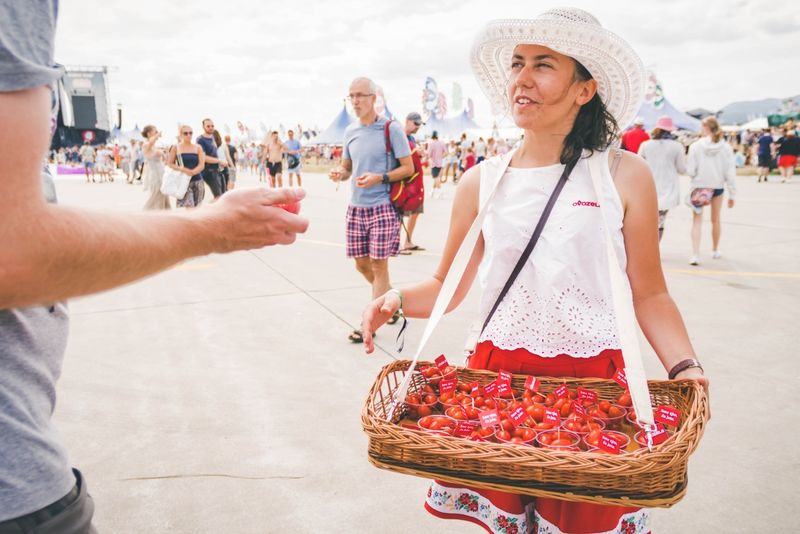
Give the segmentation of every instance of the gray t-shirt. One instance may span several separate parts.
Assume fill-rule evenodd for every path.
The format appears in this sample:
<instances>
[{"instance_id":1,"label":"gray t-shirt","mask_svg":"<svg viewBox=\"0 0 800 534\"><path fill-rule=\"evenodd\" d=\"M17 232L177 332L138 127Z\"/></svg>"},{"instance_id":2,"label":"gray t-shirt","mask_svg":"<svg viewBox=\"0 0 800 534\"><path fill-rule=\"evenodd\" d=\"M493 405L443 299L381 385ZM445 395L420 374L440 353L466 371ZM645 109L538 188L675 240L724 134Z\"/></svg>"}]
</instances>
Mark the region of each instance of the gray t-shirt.
<instances>
[{"instance_id":1,"label":"gray t-shirt","mask_svg":"<svg viewBox=\"0 0 800 534\"><path fill-rule=\"evenodd\" d=\"M55 385L61 371L68 330L68 316L65 304L58 303L50 306L0 310L0 521L23 515L44 507L64 496L75 483L61 439L51 422L56 396ZM53 62L53 45L58 2L42 0L0 0L0 92L16 91L41 86L53 87L64 71ZM44 191L48 201L55 202L55 189L51 178L45 171L42 177Z\"/></svg>"},{"instance_id":2,"label":"gray t-shirt","mask_svg":"<svg viewBox=\"0 0 800 534\"><path fill-rule=\"evenodd\" d=\"M380 117L377 121L365 126L358 121L351 124L346 128L344 136L343 159L352 160L351 189L352 195L350 204L359 207L373 207L390 202L390 186L382 183L361 189L355 185L356 178L366 173L373 173L382 174L399 166L398 159L410 156L411 152L407 137L403 129L398 122L393 121L389 128L389 138L392 149L392 154L387 169L385 131L386 118Z\"/></svg>"}]
</instances>

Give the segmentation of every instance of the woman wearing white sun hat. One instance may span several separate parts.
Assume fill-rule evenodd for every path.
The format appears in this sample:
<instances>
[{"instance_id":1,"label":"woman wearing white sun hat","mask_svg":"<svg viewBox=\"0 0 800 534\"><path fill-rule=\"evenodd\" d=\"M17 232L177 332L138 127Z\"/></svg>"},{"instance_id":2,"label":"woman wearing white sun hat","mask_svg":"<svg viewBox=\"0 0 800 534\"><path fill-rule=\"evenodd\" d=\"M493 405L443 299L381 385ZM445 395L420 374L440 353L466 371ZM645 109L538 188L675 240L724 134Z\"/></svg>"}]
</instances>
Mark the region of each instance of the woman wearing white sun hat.
<instances>
[{"instance_id":1,"label":"woman wearing white sun hat","mask_svg":"<svg viewBox=\"0 0 800 534\"><path fill-rule=\"evenodd\" d=\"M403 290L393 289L366 307L362 323L367 353L373 350L372 333L401 307L409 318L429 316L446 274L483 201L497 188L487 208L481 236L449 308L454 308L463 300L477 274L482 289L481 312L488 319L469 362L469 367L545 376L609 377L623 366L611 293L601 206L606 213L615 253L630 282L639 324L671 377L693 378L707 385L679 313L666 288L659 258L655 186L647 164L634 154L608 149L618 134L618 124L628 124L640 106L644 84L642 61L625 41L603 28L592 15L577 9L553 9L532 20L491 21L476 39L471 60L478 81L497 112L510 112L517 126L526 130L521 145L504 158L492 158L464 174L456 192L448 237L439 268L433 277ZM650 531L646 510L572 502L475 489L434 481L428 494L426 510L439 517L471 521L491 532L641 533ZM540 218L546 218L545 204L558 186L562 188L536 245L503 298L498 298ZM598 153L602 177L600 198L595 195L587 157ZM617 168L614 173L603 163L607 160ZM490 170L502 172L499 180Z\"/></svg>"}]
</instances>

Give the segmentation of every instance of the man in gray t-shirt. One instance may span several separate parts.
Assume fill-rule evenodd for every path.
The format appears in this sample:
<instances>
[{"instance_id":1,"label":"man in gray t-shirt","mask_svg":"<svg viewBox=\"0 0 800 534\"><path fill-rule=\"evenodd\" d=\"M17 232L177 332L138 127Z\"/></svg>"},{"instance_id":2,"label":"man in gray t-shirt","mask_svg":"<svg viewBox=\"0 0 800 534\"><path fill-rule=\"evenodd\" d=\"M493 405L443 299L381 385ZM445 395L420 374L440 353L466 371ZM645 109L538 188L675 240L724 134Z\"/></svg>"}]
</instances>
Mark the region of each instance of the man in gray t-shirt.
<instances>
[{"instance_id":1,"label":"man in gray t-shirt","mask_svg":"<svg viewBox=\"0 0 800 534\"><path fill-rule=\"evenodd\" d=\"M93 506L79 471L71 469L61 438L51 421L68 333L67 298L102 291L153 274L189 257L293 242L297 233L306 231L307 219L270 205L298 201L305 195L302 190L239 190L226 195L213 205L194 210L190 217L183 214L100 214L55 205L55 185L41 170L52 134L44 125L54 125L57 99L54 87L64 70L54 63L53 45L58 5L55 0L0 0L0 117L0 139L4 140L3 150L14 158L0 158L0 391L0 533L73 534L93 532L91 525ZM219 227L227 228L224 237L217 231Z\"/></svg>"}]
</instances>

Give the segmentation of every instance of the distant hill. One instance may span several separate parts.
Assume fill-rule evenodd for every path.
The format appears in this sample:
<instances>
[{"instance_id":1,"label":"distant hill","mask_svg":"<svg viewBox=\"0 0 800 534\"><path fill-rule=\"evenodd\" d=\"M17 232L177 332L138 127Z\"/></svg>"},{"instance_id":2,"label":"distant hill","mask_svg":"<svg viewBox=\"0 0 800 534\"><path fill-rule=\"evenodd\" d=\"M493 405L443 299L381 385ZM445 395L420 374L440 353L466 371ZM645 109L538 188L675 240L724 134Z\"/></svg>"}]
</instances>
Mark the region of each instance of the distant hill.
<instances>
[{"instance_id":1,"label":"distant hill","mask_svg":"<svg viewBox=\"0 0 800 534\"><path fill-rule=\"evenodd\" d=\"M718 113L718 118L721 124L741 124L758 117L765 116L777 112L786 107L784 103L788 101L789 106L796 110L800 107L800 95L785 99L772 98L755 101L734 102L722 108Z\"/></svg>"}]
</instances>

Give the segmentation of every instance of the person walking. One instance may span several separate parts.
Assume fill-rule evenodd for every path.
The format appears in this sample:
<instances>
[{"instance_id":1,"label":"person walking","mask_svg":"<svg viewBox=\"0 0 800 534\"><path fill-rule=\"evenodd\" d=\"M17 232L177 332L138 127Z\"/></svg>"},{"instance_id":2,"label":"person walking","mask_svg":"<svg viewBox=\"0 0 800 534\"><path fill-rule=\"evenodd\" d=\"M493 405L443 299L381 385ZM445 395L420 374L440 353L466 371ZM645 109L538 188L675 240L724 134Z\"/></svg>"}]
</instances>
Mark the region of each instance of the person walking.
<instances>
[{"instance_id":1,"label":"person walking","mask_svg":"<svg viewBox=\"0 0 800 534\"><path fill-rule=\"evenodd\" d=\"M798 159L800 155L800 138L797 138L794 127L785 127L783 131L783 135L776 141L778 165L782 179L782 183L787 183L791 182Z\"/></svg>"},{"instance_id":2,"label":"person walking","mask_svg":"<svg viewBox=\"0 0 800 534\"><path fill-rule=\"evenodd\" d=\"M770 132L769 128L764 128L761 134L756 141L757 149L756 155L757 157L757 163L758 183L764 182L767 183L770 172L773 167L773 161L775 153L775 145L774 140Z\"/></svg>"},{"instance_id":3,"label":"person walking","mask_svg":"<svg viewBox=\"0 0 800 534\"><path fill-rule=\"evenodd\" d=\"M721 234L721 214L724 191L728 189L728 208L734 208L736 191L735 178L736 172L733 151L729 144L723 139L722 131L716 118L709 116L701 121L701 138L690 145L687 160L687 174L692 177L690 201L693 209L693 223L691 233L693 254L689 262L693 266L699 265L701 233L704 206L711 205L712 241L712 258L717 259L722 257L719 245Z\"/></svg>"},{"instance_id":4,"label":"person walking","mask_svg":"<svg viewBox=\"0 0 800 534\"><path fill-rule=\"evenodd\" d=\"M277 131L273 131L266 149L267 170L268 170L272 187L283 187L282 177L283 156L287 149L286 145L281 140Z\"/></svg>"},{"instance_id":5,"label":"person walking","mask_svg":"<svg viewBox=\"0 0 800 534\"><path fill-rule=\"evenodd\" d=\"M418 132L420 127L424 123L420 114L416 112L412 112L407 115L404 128L411 152L411 156L413 167L413 171L411 176L421 181L424 179L424 170L422 162L422 150L417 144L414 134ZM408 255L415 251L425 251L423 247L416 245L413 241L413 234L416 227L418 216L424 212L424 194L423 201L416 210L404 212L401 217L408 218L404 228L406 234L404 244L399 254Z\"/></svg>"},{"instance_id":6,"label":"person walking","mask_svg":"<svg viewBox=\"0 0 800 534\"><path fill-rule=\"evenodd\" d=\"M150 194L143 208L145 210L166 210L171 209L171 204L168 196L163 194L161 190L162 181L165 168L163 155L160 149L156 147L156 143L161 136L161 134L154 125L146 125L142 130L142 135L145 139L142 148L145 159L142 181L144 187Z\"/></svg>"},{"instance_id":7,"label":"person walking","mask_svg":"<svg viewBox=\"0 0 800 534\"><path fill-rule=\"evenodd\" d=\"M191 257L291 243L307 228L308 220L271 205L301 200L303 191L239 191L217 204L196 210L193 214L100 212L57 205L53 180L43 163L57 123L59 82L65 71L53 60L58 2L54 0L0 1L0 135L6 142L2 149L15 157L0 157L0 264L4 268L0 281L0 533L63 534L93 534L94 505L85 475L71 465L66 444L52 418L56 410L57 382L63 368L69 328L67 299L104 291L150 276ZM186 320L183 333L187 336L202 336L202 327ZM109 441L101 446L112 454L117 444ZM98 472L98 479L109 476Z\"/></svg>"},{"instance_id":8,"label":"person walking","mask_svg":"<svg viewBox=\"0 0 800 534\"><path fill-rule=\"evenodd\" d=\"M195 208L201 205L205 195L205 186L202 172L207 167L205 163L206 154L204 148L192 142L192 131L190 125L182 125L179 129L179 140L177 144L170 147L166 162L167 167L186 174L191 177L185 196L175 202L177 207Z\"/></svg>"},{"instance_id":9,"label":"person walking","mask_svg":"<svg viewBox=\"0 0 800 534\"><path fill-rule=\"evenodd\" d=\"M302 146L299 140L294 138L294 130L287 130L288 139L285 143L286 150L287 168L289 187L293 187L293 176L296 176L297 180L297 186L302 187L302 179L301 175L302 165L302 157L301 150Z\"/></svg>"},{"instance_id":10,"label":"person walking","mask_svg":"<svg viewBox=\"0 0 800 534\"><path fill-rule=\"evenodd\" d=\"M388 261L389 257L397 256L400 245L400 220L389 196L391 183L410 176L414 171L409 144L402 127L396 122L387 123L387 119L377 114L375 108L377 88L374 82L368 78L355 78L350 85L348 97L352 104L357 119L345 129L342 162L329 172L329 178L335 182L346 180L352 176L351 197L346 216L346 256L354 259L356 270L370 283L373 299L383 294L391 287ZM363 343L362 330L354 329L347 338L354 343ZM388 133L392 154L387 154L385 137ZM399 314L389 318L390 325L399 320Z\"/></svg>"},{"instance_id":11,"label":"person walking","mask_svg":"<svg viewBox=\"0 0 800 534\"><path fill-rule=\"evenodd\" d=\"M658 201L658 220L659 242L663 236L665 221L668 211L678 205L680 200L679 174L686 174L686 163L683 145L675 139L672 133L675 129L674 123L671 117L665 115L658 118L654 129L651 133L651 139L643 142L639 148L639 155L646 160L652 172L655 182Z\"/></svg>"},{"instance_id":12,"label":"person walking","mask_svg":"<svg viewBox=\"0 0 800 534\"><path fill-rule=\"evenodd\" d=\"M202 120L203 133L197 137L196 142L202 149L205 155L205 166L202 170L202 180L207 184L211 191L215 200L224 194L223 184L223 180L220 173L220 167L228 164L217 157L217 144L214 139L213 133L215 129L214 123L211 119L207 118Z\"/></svg>"},{"instance_id":13,"label":"person walking","mask_svg":"<svg viewBox=\"0 0 800 534\"><path fill-rule=\"evenodd\" d=\"M85 141L78 153L83 164L87 183L91 182L95 183L96 171L95 167L96 151L89 141Z\"/></svg>"},{"instance_id":14,"label":"person walking","mask_svg":"<svg viewBox=\"0 0 800 534\"><path fill-rule=\"evenodd\" d=\"M241 151L239 151L235 145L231 143L231 139L230 135L225 135L224 141L228 149L229 163L227 168L228 172L227 191L234 189L239 169L239 162L241 155Z\"/></svg>"},{"instance_id":15,"label":"person walking","mask_svg":"<svg viewBox=\"0 0 800 534\"><path fill-rule=\"evenodd\" d=\"M594 16L580 9L553 9L532 20L513 19L489 22L472 47L472 67L496 114L508 113L525 132L523 142L508 156L468 169L456 191L449 231L441 262L433 277L406 288L390 290L367 305L362 324L366 353L374 351L373 332L400 309L407 317L429 317L455 255L479 211L497 186L469 263L448 308L452 310L464 299L477 275L482 291L479 310L488 321L468 362L469 368L534 375L610 378L623 364L608 272L607 245L601 226L608 225L621 276L629 279L636 315L665 370L675 370L670 377L691 378L707 385L693 349L679 311L668 293L661 266L655 220L658 199L648 165L633 153L609 148L616 138L619 124L626 124L641 105L646 70L640 58L624 40L602 27ZM510 524L520 533L619 533L642 534L650 532L648 511L640 509L533 497L434 480L427 494L426 509L437 517L470 521L493 533L507 533ZM564 187L531 254L503 299L497 300L538 221L557 183ZM600 199L594 191L588 156L600 162ZM613 55L596 52L613 48ZM623 64L625 76L616 76ZM463 501L476 506L458 506Z\"/></svg>"},{"instance_id":16,"label":"person walking","mask_svg":"<svg viewBox=\"0 0 800 534\"><path fill-rule=\"evenodd\" d=\"M637 117L634 122L634 125L621 136L621 147L635 154L638 153L639 148L642 143L650 138L649 134L644 129L644 121L641 117Z\"/></svg>"},{"instance_id":17,"label":"person walking","mask_svg":"<svg viewBox=\"0 0 800 534\"><path fill-rule=\"evenodd\" d=\"M437 131L433 131L430 140L428 144L427 153L431 166L431 173L433 180L433 184L431 196L432 198L436 192L444 182L440 181L440 176L444 162L444 158L447 150L443 142L439 140L438 133Z\"/></svg>"}]
</instances>

